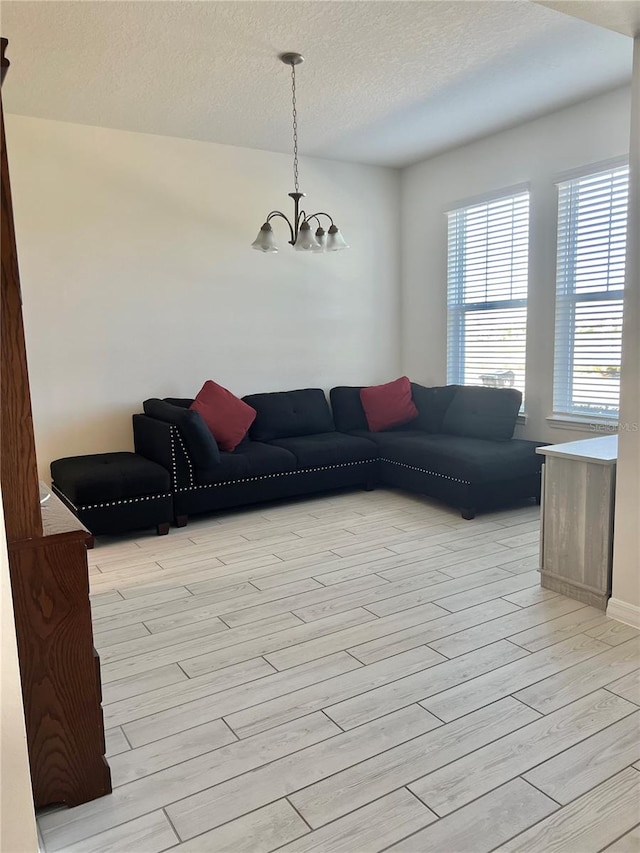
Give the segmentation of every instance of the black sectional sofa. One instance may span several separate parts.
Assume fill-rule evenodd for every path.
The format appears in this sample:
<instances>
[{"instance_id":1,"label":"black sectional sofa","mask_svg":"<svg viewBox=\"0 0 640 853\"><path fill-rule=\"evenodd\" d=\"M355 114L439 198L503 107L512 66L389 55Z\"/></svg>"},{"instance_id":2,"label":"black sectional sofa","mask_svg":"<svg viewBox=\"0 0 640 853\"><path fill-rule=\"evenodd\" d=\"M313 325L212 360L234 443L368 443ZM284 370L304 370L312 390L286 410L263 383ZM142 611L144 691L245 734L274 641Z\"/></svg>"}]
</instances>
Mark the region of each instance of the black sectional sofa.
<instances>
[{"instance_id":1,"label":"black sectional sofa","mask_svg":"<svg viewBox=\"0 0 640 853\"><path fill-rule=\"evenodd\" d=\"M527 498L539 499L541 458L534 450L540 444L511 438L522 398L519 391L455 385L429 388L412 383L412 397L419 415L409 423L384 432L370 432L360 398L360 387L336 387L330 391L332 411L322 390L310 389L249 395L242 399L258 412L246 438L231 453L221 451L201 417L189 408L192 399L151 399L144 402L144 413L132 416L136 453L163 466L170 474L176 524L183 527L191 514L345 487L387 485L434 497L460 509L464 518L473 518L476 512Z\"/></svg>"},{"instance_id":2,"label":"black sectional sofa","mask_svg":"<svg viewBox=\"0 0 640 853\"><path fill-rule=\"evenodd\" d=\"M190 514L345 487L361 486L373 488L376 482L378 450L375 444L364 438L337 432L324 392L318 388L251 395L242 398L258 412L248 436L231 452L221 451L200 416L188 408L192 401L183 399L147 400L144 404L144 414L133 415L135 452L162 465L171 473L175 519L178 526L184 526Z\"/></svg>"}]
</instances>

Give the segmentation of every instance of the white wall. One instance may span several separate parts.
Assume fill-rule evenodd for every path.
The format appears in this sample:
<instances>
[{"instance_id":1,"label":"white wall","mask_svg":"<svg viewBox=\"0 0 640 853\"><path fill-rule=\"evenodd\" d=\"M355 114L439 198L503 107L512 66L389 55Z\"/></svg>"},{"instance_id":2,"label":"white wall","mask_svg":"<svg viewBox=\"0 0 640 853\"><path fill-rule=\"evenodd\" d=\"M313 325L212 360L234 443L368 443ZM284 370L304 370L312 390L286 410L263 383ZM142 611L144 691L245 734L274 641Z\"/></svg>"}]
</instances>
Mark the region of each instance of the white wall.
<instances>
[{"instance_id":1,"label":"white wall","mask_svg":"<svg viewBox=\"0 0 640 853\"><path fill-rule=\"evenodd\" d=\"M634 47L634 60L631 137L629 221L623 335L622 385L620 418L621 428L619 432L614 539L613 591L607 614L640 628L640 36L636 36Z\"/></svg>"},{"instance_id":2,"label":"white wall","mask_svg":"<svg viewBox=\"0 0 640 853\"><path fill-rule=\"evenodd\" d=\"M585 437L585 432L552 428L545 419L552 411L552 394L557 205L556 178L563 172L628 153L630 90L622 89L552 114L431 159L403 171L402 184L403 372L427 384L443 384L446 380L446 323L447 225L445 212L458 202L525 182L530 182L530 260L526 392L527 425L517 429L519 437L557 443Z\"/></svg>"},{"instance_id":3,"label":"white wall","mask_svg":"<svg viewBox=\"0 0 640 853\"><path fill-rule=\"evenodd\" d=\"M28 757L21 687L6 542L2 498L0 493L0 625L1 631L0 652L0 850L4 853L30 853L37 850L36 829Z\"/></svg>"},{"instance_id":4,"label":"white wall","mask_svg":"<svg viewBox=\"0 0 640 853\"><path fill-rule=\"evenodd\" d=\"M208 377L239 393L385 381L398 375L400 364L399 321L399 173L394 170L311 159L300 161L301 187L306 192L311 210L329 210L352 247L349 251L318 256L292 251L281 223L273 225L282 249L277 255L264 255L249 248L268 212L277 207L289 214L292 168L290 156L227 146L9 115L6 119L38 457L42 476L47 476L49 461L60 456L131 448L130 418L148 396L193 396Z\"/></svg>"}]
</instances>

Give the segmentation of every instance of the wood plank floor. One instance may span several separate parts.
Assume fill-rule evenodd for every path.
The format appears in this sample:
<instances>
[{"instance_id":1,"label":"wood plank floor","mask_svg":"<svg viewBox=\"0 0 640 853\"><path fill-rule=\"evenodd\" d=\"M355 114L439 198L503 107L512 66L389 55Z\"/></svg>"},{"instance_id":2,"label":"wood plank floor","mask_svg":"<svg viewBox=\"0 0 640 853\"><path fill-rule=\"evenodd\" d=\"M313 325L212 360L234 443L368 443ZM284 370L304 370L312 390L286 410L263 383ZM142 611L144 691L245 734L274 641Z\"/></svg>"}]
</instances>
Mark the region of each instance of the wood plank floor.
<instances>
[{"instance_id":1,"label":"wood plank floor","mask_svg":"<svg viewBox=\"0 0 640 853\"><path fill-rule=\"evenodd\" d=\"M640 634L597 610L538 587L538 507L527 505L463 521L455 511L418 497L380 490L335 494L200 518L162 538L149 533L101 540L89 555L95 642L101 656L107 744L114 794L72 809L56 807L39 812L38 825L46 853L158 853L170 849L186 853L382 853L480 853L492 851L640 851Z\"/></svg>"}]
</instances>

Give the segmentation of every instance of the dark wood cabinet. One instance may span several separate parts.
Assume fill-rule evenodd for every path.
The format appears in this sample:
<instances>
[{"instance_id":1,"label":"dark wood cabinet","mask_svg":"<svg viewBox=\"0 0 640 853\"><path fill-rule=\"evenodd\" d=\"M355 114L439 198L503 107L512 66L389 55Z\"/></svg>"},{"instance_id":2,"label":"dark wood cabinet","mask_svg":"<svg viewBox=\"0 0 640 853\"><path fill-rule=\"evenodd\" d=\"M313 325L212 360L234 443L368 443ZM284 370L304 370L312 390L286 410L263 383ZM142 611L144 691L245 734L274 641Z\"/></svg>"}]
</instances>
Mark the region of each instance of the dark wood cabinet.
<instances>
[{"instance_id":1,"label":"dark wood cabinet","mask_svg":"<svg viewBox=\"0 0 640 853\"><path fill-rule=\"evenodd\" d=\"M31 775L36 807L58 802L75 805L111 792L110 772L106 760L98 657L93 646L88 580L87 546L92 536L54 495L41 506L36 461L11 195L1 100L0 113L2 152L2 264L0 316L0 470L12 592ZM6 39L2 39L2 78L9 64L5 58Z\"/></svg>"},{"instance_id":2,"label":"dark wood cabinet","mask_svg":"<svg viewBox=\"0 0 640 853\"><path fill-rule=\"evenodd\" d=\"M9 542L9 560L34 799L37 806L58 802L75 805L111 792L110 772L104 756L105 749L98 656L93 647L87 564L87 544L92 537L53 494L42 507L43 537Z\"/></svg>"}]
</instances>

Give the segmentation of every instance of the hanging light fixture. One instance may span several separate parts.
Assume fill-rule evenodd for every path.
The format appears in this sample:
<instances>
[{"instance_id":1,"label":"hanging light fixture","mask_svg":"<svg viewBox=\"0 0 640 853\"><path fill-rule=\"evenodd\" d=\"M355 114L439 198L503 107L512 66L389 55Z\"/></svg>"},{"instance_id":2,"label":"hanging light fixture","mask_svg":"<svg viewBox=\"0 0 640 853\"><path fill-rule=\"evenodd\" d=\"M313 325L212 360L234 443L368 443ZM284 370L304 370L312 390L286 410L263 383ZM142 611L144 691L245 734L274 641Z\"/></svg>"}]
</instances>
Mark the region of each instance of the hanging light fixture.
<instances>
[{"instance_id":1,"label":"hanging light fixture","mask_svg":"<svg viewBox=\"0 0 640 853\"><path fill-rule=\"evenodd\" d=\"M303 55L289 52L279 55L280 60L291 67L292 89L293 168L295 191L288 194L294 202L294 214L292 220L279 210L271 210L251 247L259 251L272 253L278 251L271 223L272 219L280 217L286 221L290 231L290 243L296 250L317 252L334 251L349 248L330 215L324 212L309 214L300 209L300 200L306 196L299 191L296 86L295 68L304 61ZM331 224L326 232L322 226L321 216ZM317 226L314 234L312 228L312 221Z\"/></svg>"}]
</instances>

